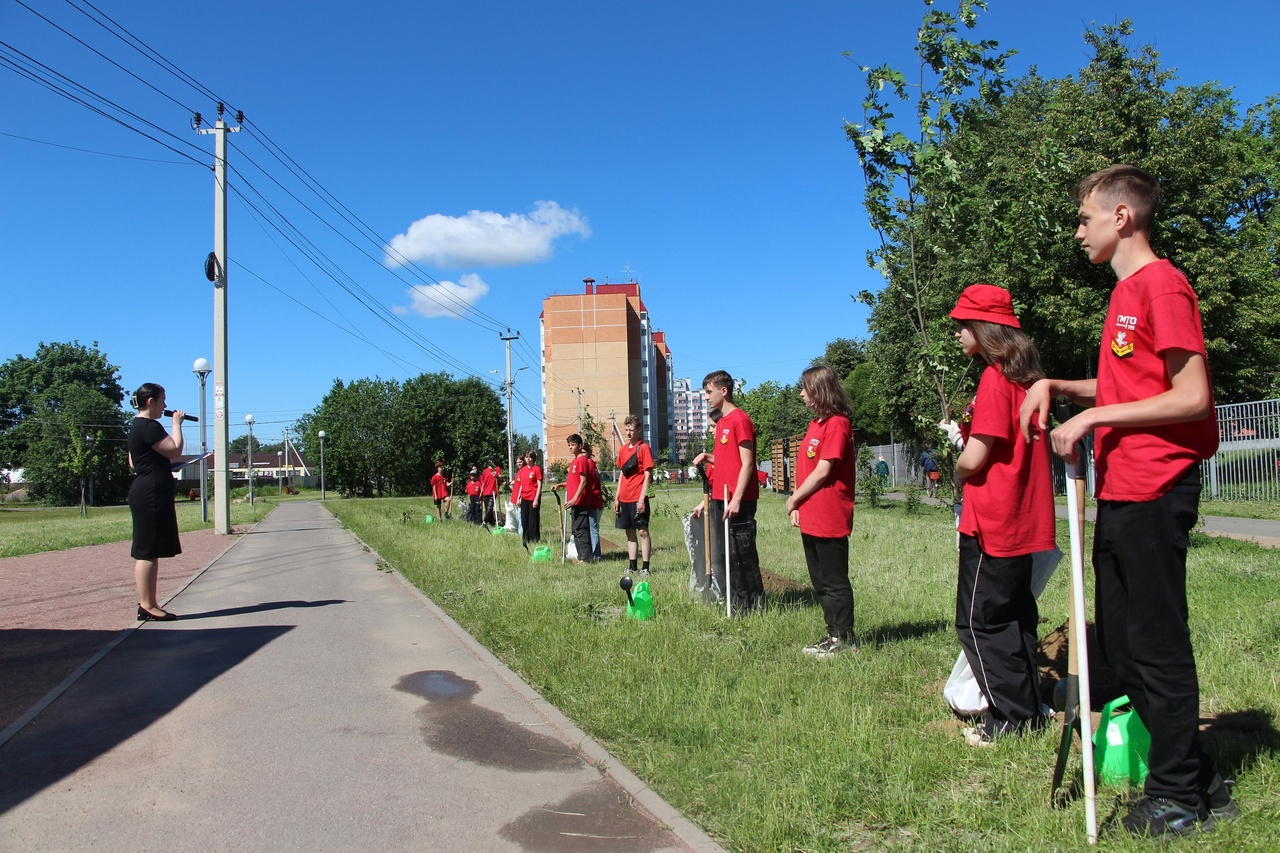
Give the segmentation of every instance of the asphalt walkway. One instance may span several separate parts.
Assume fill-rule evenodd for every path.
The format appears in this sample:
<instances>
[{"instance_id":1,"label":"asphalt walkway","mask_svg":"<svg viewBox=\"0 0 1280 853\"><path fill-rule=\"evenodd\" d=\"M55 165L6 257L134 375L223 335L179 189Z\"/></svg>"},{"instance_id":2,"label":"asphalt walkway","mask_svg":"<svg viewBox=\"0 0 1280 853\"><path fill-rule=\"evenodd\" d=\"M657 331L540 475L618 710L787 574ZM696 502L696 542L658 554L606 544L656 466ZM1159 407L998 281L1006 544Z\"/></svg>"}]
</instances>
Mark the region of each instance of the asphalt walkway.
<instances>
[{"instance_id":1,"label":"asphalt walkway","mask_svg":"<svg viewBox=\"0 0 1280 853\"><path fill-rule=\"evenodd\" d=\"M717 844L650 790L397 574L379 571L376 558L317 502L284 503L179 591L166 606L183 616L177 623L146 623L121 635L120 641L0 744L0 845L1 850L239 850L714 851Z\"/></svg>"}]
</instances>

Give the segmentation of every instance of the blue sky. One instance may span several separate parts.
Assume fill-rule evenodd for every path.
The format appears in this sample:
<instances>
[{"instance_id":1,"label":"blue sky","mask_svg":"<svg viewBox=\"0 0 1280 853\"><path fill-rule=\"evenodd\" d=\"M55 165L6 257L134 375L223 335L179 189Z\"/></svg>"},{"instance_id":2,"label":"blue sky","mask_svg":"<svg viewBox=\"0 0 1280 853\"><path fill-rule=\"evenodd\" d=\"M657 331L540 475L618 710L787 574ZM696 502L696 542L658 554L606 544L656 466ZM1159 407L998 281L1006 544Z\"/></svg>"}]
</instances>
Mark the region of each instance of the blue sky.
<instances>
[{"instance_id":1,"label":"blue sky","mask_svg":"<svg viewBox=\"0 0 1280 853\"><path fill-rule=\"evenodd\" d=\"M863 259L873 239L861 205L861 178L842 121L858 119L863 83L846 50L860 63L908 66L922 2L601 2L224 2L214 5L132 0L94 5L200 85L201 92L174 77L79 12L85 1L23 0L71 36L11 0L0 0L0 56L16 61L17 51L135 114L111 113L164 145L38 86L0 62L0 287L4 307L0 359L34 354L39 341L98 341L130 391L145 380L165 384L171 404L198 410L193 360L212 356L212 290L201 270L213 238L212 138L190 130L192 110L212 118L216 96L247 115L247 129L231 137L229 409L232 436L244 433L243 414L254 412L264 442L318 404L335 379L406 378L437 369L499 382L505 329L518 330L516 431L539 433L538 315L546 295L580 291L582 279L639 281L654 324L667 333L677 374L695 379L721 366L748 383L791 382L833 337L865 336L866 313L849 295L880 284ZM1089 23L1134 19L1137 43L1151 42L1185 83L1218 80L1248 105L1278 91L1272 58L1280 33L1275 2L993 2L975 32L1018 51L1012 71L1072 74L1088 59L1081 35ZM325 273L275 229L323 253ZM465 305L467 317L440 316L439 305ZM303 172L328 194L328 202L304 187ZM341 203L352 226L326 205Z\"/></svg>"}]
</instances>

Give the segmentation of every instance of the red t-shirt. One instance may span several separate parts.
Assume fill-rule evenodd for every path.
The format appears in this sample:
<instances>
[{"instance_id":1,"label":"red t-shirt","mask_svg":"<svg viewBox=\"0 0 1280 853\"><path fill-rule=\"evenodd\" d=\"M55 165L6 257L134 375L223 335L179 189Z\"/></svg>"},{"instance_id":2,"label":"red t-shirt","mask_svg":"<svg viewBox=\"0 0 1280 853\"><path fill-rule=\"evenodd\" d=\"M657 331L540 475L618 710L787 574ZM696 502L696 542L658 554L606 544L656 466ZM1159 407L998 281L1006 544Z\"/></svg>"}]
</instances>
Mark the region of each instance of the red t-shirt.
<instances>
[{"instance_id":1,"label":"red t-shirt","mask_svg":"<svg viewBox=\"0 0 1280 853\"><path fill-rule=\"evenodd\" d=\"M512 489L511 502L518 505L521 499L522 485L522 476L526 466L521 465L512 481Z\"/></svg>"},{"instance_id":2,"label":"red t-shirt","mask_svg":"<svg viewBox=\"0 0 1280 853\"><path fill-rule=\"evenodd\" d=\"M638 466L634 474L627 476L622 474L616 496L617 503L637 503L643 493L644 483L644 472L653 470L654 466L652 454L648 444L642 441L635 445L625 445L618 451L617 464L620 472L626 462L635 454L638 458Z\"/></svg>"},{"instance_id":3,"label":"red t-shirt","mask_svg":"<svg viewBox=\"0 0 1280 853\"><path fill-rule=\"evenodd\" d=\"M802 446L797 450L796 483L803 484L821 460L829 460L833 466L828 479L818 490L807 497L799 506L799 526L802 533L821 538L849 537L851 531L856 473L856 459L851 425L848 418L840 414L834 414L824 418L815 418L810 422Z\"/></svg>"},{"instance_id":4,"label":"red t-shirt","mask_svg":"<svg viewBox=\"0 0 1280 853\"><path fill-rule=\"evenodd\" d=\"M496 494L498 471L500 470L493 467L487 467L481 472L479 481L480 487L480 494L483 496L491 496Z\"/></svg>"},{"instance_id":5,"label":"red t-shirt","mask_svg":"<svg viewBox=\"0 0 1280 853\"><path fill-rule=\"evenodd\" d=\"M1098 363L1095 404L1099 406L1145 399L1171 389L1162 355L1173 348L1206 355L1198 298L1185 278L1167 259L1151 262L1117 284L1111 295ZM1150 501L1161 496L1196 462L1213 456L1219 444L1215 410L1211 407L1208 415L1200 421L1148 427L1097 427L1093 435L1098 499L1125 501Z\"/></svg>"},{"instance_id":6,"label":"red t-shirt","mask_svg":"<svg viewBox=\"0 0 1280 853\"><path fill-rule=\"evenodd\" d=\"M958 529L962 533L974 536L985 553L998 557L1019 556L1053 548L1055 544L1055 527L1049 442L1045 440L1027 442L1022 439L1019 422L1020 408L1027 395L1026 389L1008 380L996 365L988 365L980 379L976 395L970 407L972 413L967 434L987 436L994 439L985 466L965 481L963 507Z\"/></svg>"},{"instance_id":7,"label":"red t-shirt","mask_svg":"<svg viewBox=\"0 0 1280 853\"><path fill-rule=\"evenodd\" d=\"M531 466L527 465L518 473L518 478L521 485L521 500L533 501L538 495L541 490L541 482L543 478L543 473L541 467L537 465Z\"/></svg>"},{"instance_id":8,"label":"red t-shirt","mask_svg":"<svg viewBox=\"0 0 1280 853\"><path fill-rule=\"evenodd\" d=\"M579 485L583 484L583 492L577 505L587 509L599 509L603 507L602 491L597 469L594 462L583 453L574 458L569 467L566 480L566 500L572 499L579 489Z\"/></svg>"},{"instance_id":9,"label":"red t-shirt","mask_svg":"<svg viewBox=\"0 0 1280 853\"><path fill-rule=\"evenodd\" d=\"M740 445L749 442L753 444L750 464L752 469L741 500L758 501L759 484L754 474L755 462L755 428L749 416L741 408L737 408L720 418L715 427L714 467L711 499L722 500L727 486L730 501L734 498L740 472L742 468Z\"/></svg>"},{"instance_id":10,"label":"red t-shirt","mask_svg":"<svg viewBox=\"0 0 1280 853\"><path fill-rule=\"evenodd\" d=\"M432 490L433 498L438 499L443 499L447 497L447 482L445 477L441 473L437 473L431 477Z\"/></svg>"},{"instance_id":11,"label":"red t-shirt","mask_svg":"<svg viewBox=\"0 0 1280 853\"><path fill-rule=\"evenodd\" d=\"M468 481L466 485L466 491L467 495L475 497L480 495L480 486L478 481Z\"/></svg>"}]
</instances>

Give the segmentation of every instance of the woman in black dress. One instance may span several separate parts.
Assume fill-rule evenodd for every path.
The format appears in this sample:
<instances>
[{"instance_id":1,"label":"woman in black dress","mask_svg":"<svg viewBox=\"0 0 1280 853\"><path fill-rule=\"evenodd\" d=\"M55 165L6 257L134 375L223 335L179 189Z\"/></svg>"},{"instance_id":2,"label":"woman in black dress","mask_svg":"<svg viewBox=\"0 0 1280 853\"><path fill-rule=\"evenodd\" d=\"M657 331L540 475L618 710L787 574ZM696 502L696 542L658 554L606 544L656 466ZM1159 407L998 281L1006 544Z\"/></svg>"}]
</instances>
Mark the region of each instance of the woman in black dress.
<instances>
[{"instance_id":1,"label":"woman in black dress","mask_svg":"<svg viewBox=\"0 0 1280 853\"><path fill-rule=\"evenodd\" d=\"M147 382L134 393L131 403L140 411L132 423L128 439L129 463L136 473L128 498L133 524L132 557L135 561L135 580L139 597L137 617L141 621L171 621L178 617L162 609L156 601L159 558L176 556L181 553L175 507L175 486L170 463L182 456L183 444L182 426L184 411L172 412L172 436L155 420L164 414L165 390L159 385Z\"/></svg>"}]
</instances>

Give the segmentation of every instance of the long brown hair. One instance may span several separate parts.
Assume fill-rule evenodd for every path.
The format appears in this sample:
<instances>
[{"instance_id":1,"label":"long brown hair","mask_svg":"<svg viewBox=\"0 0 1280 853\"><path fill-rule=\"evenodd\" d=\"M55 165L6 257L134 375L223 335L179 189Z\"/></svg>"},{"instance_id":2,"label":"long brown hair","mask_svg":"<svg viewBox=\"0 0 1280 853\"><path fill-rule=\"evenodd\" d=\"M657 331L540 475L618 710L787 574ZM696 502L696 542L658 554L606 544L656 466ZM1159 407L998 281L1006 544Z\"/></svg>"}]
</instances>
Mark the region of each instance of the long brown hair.
<instances>
[{"instance_id":1,"label":"long brown hair","mask_svg":"<svg viewBox=\"0 0 1280 853\"><path fill-rule=\"evenodd\" d=\"M851 407L844 389L835 371L827 365L815 365L802 372L800 379L802 387L807 393L814 412L820 417L827 417L833 414L840 414L846 417L851 416Z\"/></svg>"},{"instance_id":2,"label":"long brown hair","mask_svg":"<svg viewBox=\"0 0 1280 853\"><path fill-rule=\"evenodd\" d=\"M959 322L970 330L984 360L999 367L1004 376L1012 382L1025 386L1045 377L1037 348L1021 330L1005 325L979 320L964 320Z\"/></svg>"}]
</instances>

